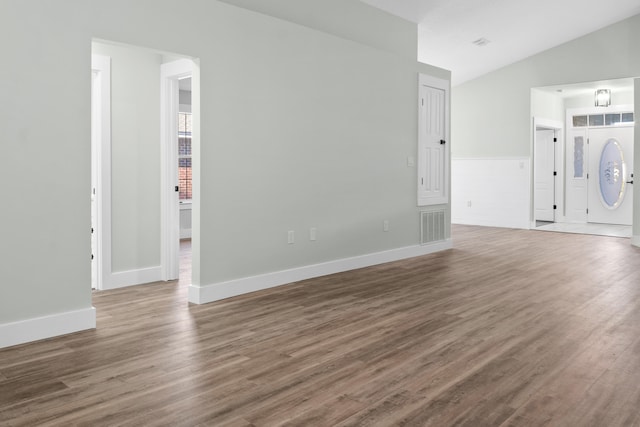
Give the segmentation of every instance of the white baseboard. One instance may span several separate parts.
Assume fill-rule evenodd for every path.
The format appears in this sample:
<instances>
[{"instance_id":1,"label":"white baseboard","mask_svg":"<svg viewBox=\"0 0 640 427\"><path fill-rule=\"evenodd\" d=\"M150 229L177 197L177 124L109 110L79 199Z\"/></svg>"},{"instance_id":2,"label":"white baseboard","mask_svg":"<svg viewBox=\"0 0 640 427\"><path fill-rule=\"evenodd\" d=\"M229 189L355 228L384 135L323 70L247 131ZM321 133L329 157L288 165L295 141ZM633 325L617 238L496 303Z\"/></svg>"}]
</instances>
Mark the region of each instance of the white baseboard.
<instances>
[{"instance_id":1,"label":"white baseboard","mask_svg":"<svg viewBox=\"0 0 640 427\"><path fill-rule=\"evenodd\" d=\"M640 247L640 236L637 235L633 235L631 238L631 244L635 246Z\"/></svg>"},{"instance_id":2,"label":"white baseboard","mask_svg":"<svg viewBox=\"0 0 640 427\"><path fill-rule=\"evenodd\" d=\"M106 283L103 283L103 290L117 289L119 288L143 284L154 282L162 280L162 271L160 266L143 269L112 273Z\"/></svg>"},{"instance_id":3,"label":"white baseboard","mask_svg":"<svg viewBox=\"0 0 640 427\"><path fill-rule=\"evenodd\" d=\"M348 258L255 276L202 286L189 285L188 298L189 302L197 304L203 304L228 298L235 296L288 284L294 282L346 271L424 255L452 248L451 239L427 245L419 245Z\"/></svg>"},{"instance_id":4,"label":"white baseboard","mask_svg":"<svg viewBox=\"0 0 640 427\"><path fill-rule=\"evenodd\" d=\"M192 228L186 229L181 228L180 231L180 239L183 239L192 238Z\"/></svg>"},{"instance_id":5,"label":"white baseboard","mask_svg":"<svg viewBox=\"0 0 640 427\"><path fill-rule=\"evenodd\" d=\"M69 312L4 324L0 324L0 348L12 346L76 332L96 328L96 313L95 308L91 308Z\"/></svg>"}]
</instances>

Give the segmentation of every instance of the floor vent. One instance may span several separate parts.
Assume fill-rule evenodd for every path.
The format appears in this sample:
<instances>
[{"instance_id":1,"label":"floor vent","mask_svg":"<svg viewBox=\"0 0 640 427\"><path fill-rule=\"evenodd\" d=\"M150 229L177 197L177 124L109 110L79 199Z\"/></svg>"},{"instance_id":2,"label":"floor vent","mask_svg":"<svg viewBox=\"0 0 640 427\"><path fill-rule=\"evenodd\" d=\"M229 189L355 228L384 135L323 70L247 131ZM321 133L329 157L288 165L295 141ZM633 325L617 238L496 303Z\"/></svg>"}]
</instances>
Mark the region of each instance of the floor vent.
<instances>
[{"instance_id":1,"label":"floor vent","mask_svg":"<svg viewBox=\"0 0 640 427\"><path fill-rule=\"evenodd\" d=\"M424 211L420 212L421 216L421 244L427 244L435 242L444 241L445 239L445 210Z\"/></svg>"}]
</instances>

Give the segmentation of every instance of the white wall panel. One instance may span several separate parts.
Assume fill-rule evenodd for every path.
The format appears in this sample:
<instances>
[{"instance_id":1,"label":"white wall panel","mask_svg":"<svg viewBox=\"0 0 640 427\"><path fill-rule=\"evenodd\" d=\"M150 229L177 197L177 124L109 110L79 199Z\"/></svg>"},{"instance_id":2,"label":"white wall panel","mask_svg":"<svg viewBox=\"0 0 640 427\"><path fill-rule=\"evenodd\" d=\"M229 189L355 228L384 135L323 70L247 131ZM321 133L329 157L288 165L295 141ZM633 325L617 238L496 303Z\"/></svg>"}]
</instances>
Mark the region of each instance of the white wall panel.
<instances>
[{"instance_id":1,"label":"white wall panel","mask_svg":"<svg viewBox=\"0 0 640 427\"><path fill-rule=\"evenodd\" d=\"M530 158L516 158L453 159L452 160L452 223L462 224L529 229L530 203Z\"/></svg>"}]
</instances>

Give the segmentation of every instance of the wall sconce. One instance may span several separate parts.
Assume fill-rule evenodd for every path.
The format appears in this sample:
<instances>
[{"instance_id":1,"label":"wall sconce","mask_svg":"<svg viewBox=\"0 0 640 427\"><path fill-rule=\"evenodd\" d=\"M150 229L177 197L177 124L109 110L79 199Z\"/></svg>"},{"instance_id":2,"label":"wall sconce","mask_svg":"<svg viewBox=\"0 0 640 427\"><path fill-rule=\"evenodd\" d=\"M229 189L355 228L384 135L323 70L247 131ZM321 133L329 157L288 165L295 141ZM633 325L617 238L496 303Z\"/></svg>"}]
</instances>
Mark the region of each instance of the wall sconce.
<instances>
[{"instance_id":1,"label":"wall sconce","mask_svg":"<svg viewBox=\"0 0 640 427\"><path fill-rule=\"evenodd\" d=\"M598 107L608 107L611 103L611 91L608 89L598 89L595 93L595 106Z\"/></svg>"}]
</instances>

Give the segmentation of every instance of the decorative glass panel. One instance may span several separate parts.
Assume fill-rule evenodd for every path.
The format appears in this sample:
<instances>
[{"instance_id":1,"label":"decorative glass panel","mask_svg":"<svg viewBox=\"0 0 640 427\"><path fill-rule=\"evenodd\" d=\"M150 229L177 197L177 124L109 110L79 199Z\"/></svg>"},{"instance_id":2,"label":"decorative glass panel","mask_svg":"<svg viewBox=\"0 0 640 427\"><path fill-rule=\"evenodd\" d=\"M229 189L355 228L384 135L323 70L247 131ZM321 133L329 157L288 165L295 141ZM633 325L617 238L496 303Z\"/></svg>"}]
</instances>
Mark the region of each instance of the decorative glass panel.
<instances>
[{"instance_id":1,"label":"decorative glass panel","mask_svg":"<svg viewBox=\"0 0 640 427\"><path fill-rule=\"evenodd\" d=\"M621 118L619 113L612 113L610 114L606 114L605 117L605 125L607 126L611 126L621 122Z\"/></svg>"},{"instance_id":2,"label":"decorative glass panel","mask_svg":"<svg viewBox=\"0 0 640 427\"><path fill-rule=\"evenodd\" d=\"M633 122L634 122L634 113L623 113L622 116L622 122L626 123Z\"/></svg>"},{"instance_id":3,"label":"decorative glass panel","mask_svg":"<svg viewBox=\"0 0 640 427\"><path fill-rule=\"evenodd\" d=\"M604 117L601 113L597 115L589 115L589 126L603 126L604 124Z\"/></svg>"},{"instance_id":4,"label":"decorative glass panel","mask_svg":"<svg viewBox=\"0 0 640 427\"><path fill-rule=\"evenodd\" d=\"M585 115L581 115L583 116L573 116L573 126L576 127L586 127L587 125L587 116Z\"/></svg>"},{"instance_id":5,"label":"decorative glass panel","mask_svg":"<svg viewBox=\"0 0 640 427\"><path fill-rule=\"evenodd\" d=\"M600 191L603 204L610 209L616 209L620 204L624 197L625 184L624 169L625 163L622 149L619 143L614 139L609 139L606 143L601 154L599 169L599 177Z\"/></svg>"},{"instance_id":6,"label":"decorative glass panel","mask_svg":"<svg viewBox=\"0 0 640 427\"><path fill-rule=\"evenodd\" d=\"M574 137L574 178L583 178L584 174L584 139L582 136Z\"/></svg>"}]
</instances>

